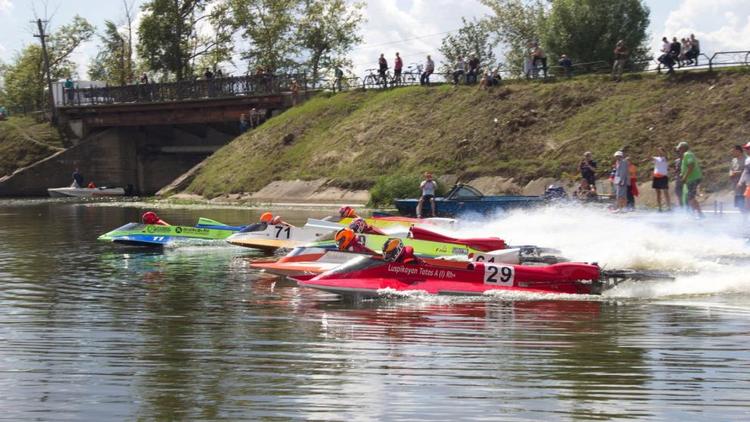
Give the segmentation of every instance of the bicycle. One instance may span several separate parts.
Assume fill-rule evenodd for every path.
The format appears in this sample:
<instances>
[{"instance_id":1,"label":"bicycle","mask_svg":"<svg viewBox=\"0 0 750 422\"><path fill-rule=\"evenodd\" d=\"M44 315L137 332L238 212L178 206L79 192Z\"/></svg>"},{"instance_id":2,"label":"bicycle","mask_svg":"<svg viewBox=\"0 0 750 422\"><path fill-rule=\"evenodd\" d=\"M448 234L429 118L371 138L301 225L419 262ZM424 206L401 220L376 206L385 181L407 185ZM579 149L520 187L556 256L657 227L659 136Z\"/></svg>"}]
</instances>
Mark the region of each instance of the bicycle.
<instances>
[{"instance_id":1,"label":"bicycle","mask_svg":"<svg viewBox=\"0 0 750 422\"><path fill-rule=\"evenodd\" d=\"M407 67L407 71L402 73L401 78L400 85L416 85L420 80L421 75L423 71L423 66L419 64L412 64Z\"/></svg>"},{"instance_id":2,"label":"bicycle","mask_svg":"<svg viewBox=\"0 0 750 422\"><path fill-rule=\"evenodd\" d=\"M366 72L368 72L363 79L363 88L374 88L378 87L387 88L388 86L388 81L393 82L389 71L386 71L385 77L385 81L382 80L384 79L380 76L379 69L367 69Z\"/></svg>"}]
</instances>

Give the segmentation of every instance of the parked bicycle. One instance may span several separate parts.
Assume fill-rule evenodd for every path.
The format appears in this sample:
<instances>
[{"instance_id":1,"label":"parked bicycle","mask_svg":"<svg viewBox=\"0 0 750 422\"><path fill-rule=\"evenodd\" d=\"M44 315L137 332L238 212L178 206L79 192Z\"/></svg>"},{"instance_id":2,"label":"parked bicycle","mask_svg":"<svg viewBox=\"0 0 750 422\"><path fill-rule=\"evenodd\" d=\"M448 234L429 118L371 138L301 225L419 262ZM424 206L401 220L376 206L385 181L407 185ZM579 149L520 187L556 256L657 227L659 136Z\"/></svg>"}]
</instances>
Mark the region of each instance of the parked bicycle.
<instances>
[{"instance_id":1,"label":"parked bicycle","mask_svg":"<svg viewBox=\"0 0 750 422\"><path fill-rule=\"evenodd\" d=\"M423 65L414 63L408 66L405 72L402 73L401 78L401 85L415 85L419 83L420 78L423 71Z\"/></svg>"},{"instance_id":2,"label":"parked bicycle","mask_svg":"<svg viewBox=\"0 0 750 422\"><path fill-rule=\"evenodd\" d=\"M392 75L391 77L390 71L386 71L385 76L385 81L380 75L378 69L367 69L366 71L367 73L363 79L363 88L387 88L389 83L393 84Z\"/></svg>"}]
</instances>

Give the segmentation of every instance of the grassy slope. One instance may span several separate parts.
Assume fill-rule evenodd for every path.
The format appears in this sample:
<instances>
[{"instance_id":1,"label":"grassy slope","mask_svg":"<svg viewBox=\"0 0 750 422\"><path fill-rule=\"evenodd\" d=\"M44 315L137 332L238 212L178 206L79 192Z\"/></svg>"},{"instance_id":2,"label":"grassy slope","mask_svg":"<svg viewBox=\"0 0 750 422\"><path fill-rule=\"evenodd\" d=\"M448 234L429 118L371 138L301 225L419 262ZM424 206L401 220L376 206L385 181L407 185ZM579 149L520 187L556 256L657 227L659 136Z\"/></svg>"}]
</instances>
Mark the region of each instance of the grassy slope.
<instances>
[{"instance_id":1,"label":"grassy slope","mask_svg":"<svg viewBox=\"0 0 750 422\"><path fill-rule=\"evenodd\" d=\"M553 83L517 83L485 92L473 87L412 87L386 91L350 92L332 96L320 96L269 121L256 131L241 136L212 156L187 191L211 197L225 193L254 192L273 180L331 178L340 186L366 187L385 172L414 173L429 170L439 174L458 174L463 180L482 175L513 176L520 184L541 176L562 177L575 173L582 151L591 150L600 162L608 162L614 151L625 145L635 161L647 159L655 146L664 146L670 153L679 140L689 141L706 170L707 187L717 187L724 183L730 145L750 141L750 75L742 72L723 72L716 74L701 73L680 75L672 80L654 76L632 77L622 83L613 83L602 77L590 77ZM646 178L651 165L645 163L639 167Z\"/></svg>"},{"instance_id":2,"label":"grassy slope","mask_svg":"<svg viewBox=\"0 0 750 422\"><path fill-rule=\"evenodd\" d=\"M0 121L0 177L11 173L17 169L28 165L45 158L63 147L62 141L57 131L50 125L46 123L38 123L31 118L19 117L12 117L5 121Z\"/></svg>"}]
</instances>

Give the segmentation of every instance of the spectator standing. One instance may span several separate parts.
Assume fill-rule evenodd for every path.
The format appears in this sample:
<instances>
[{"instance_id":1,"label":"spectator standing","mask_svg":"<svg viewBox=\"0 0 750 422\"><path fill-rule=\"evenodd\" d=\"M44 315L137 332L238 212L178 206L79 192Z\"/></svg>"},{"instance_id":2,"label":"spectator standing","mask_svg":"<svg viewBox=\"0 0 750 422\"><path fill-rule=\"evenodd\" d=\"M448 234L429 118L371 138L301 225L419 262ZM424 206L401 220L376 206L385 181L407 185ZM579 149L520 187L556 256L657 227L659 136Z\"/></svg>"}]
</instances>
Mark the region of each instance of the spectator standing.
<instances>
[{"instance_id":1,"label":"spectator standing","mask_svg":"<svg viewBox=\"0 0 750 422\"><path fill-rule=\"evenodd\" d=\"M547 76L547 59L544 50L540 47L538 43L534 43L532 55L534 67L538 69L541 64L541 70L542 68L544 78L548 77Z\"/></svg>"},{"instance_id":2,"label":"spectator standing","mask_svg":"<svg viewBox=\"0 0 750 422\"><path fill-rule=\"evenodd\" d=\"M582 179L586 180L588 184L595 187L596 183L596 174L597 164L595 160L593 160L591 151L585 152L582 160L579 165L579 170L581 174Z\"/></svg>"},{"instance_id":3,"label":"spectator standing","mask_svg":"<svg viewBox=\"0 0 750 422\"><path fill-rule=\"evenodd\" d=\"M480 60L476 56L475 54L471 54L470 59L468 63L469 68L466 79L466 84L472 84L477 82L478 75L479 71Z\"/></svg>"},{"instance_id":4,"label":"spectator standing","mask_svg":"<svg viewBox=\"0 0 750 422\"><path fill-rule=\"evenodd\" d=\"M394 82L396 86L400 86L401 84L401 77L403 66L403 62L398 52L397 51L394 63Z\"/></svg>"},{"instance_id":5,"label":"spectator standing","mask_svg":"<svg viewBox=\"0 0 750 422\"><path fill-rule=\"evenodd\" d=\"M622 151L617 151L614 155L616 161L615 164L615 171L613 181L616 199L615 212L620 212L624 211L627 204L627 197L630 189L629 164Z\"/></svg>"},{"instance_id":6,"label":"spectator standing","mask_svg":"<svg viewBox=\"0 0 750 422\"><path fill-rule=\"evenodd\" d=\"M142 84L147 84L149 83L149 79L146 73L144 71L140 77L139 81L141 85Z\"/></svg>"},{"instance_id":7,"label":"spectator standing","mask_svg":"<svg viewBox=\"0 0 750 422\"><path fill-rule=\"evenodd\" d=\"M614 81L621 81L621 76L622 74L629 55L629 51L626 46L623 40L619 40L616 45L614 52L614 62L612 72L612 77Z\"/></svg>"},{"instance_id":8,"label":"spectator standing","mask_svg":"<svg viewBox=\"0 0 750 422\"><path fill-rule=\"evenodd\" d=\"M381 54L378 61L379 71L378 71L384 88L387 88L387 83L388 83L386 74L388 69L388 65L383 53L381 53Z\"/></svg>"},{"instance_id":9,"label":"spectator standing","mask_svg":"<svg viewBox=\"0 0 750 422\"><path fill-rule=\"evenodd\" d=\"M465 75L466 68L466 64L462 56L458 56L454 69L453 76L454 86L458 85L461 77Z\"/></svg>"},{"instance_id":10,"label":"spectator standing","mask_svg":"<svg viewBox=\"0 0 750 422\"><path fill-rule=\"evenodd\" d=\"M530 79L532 76L536 76L536 72L533 60L533 43L528 42L526 47L527 47L524 55L524 59L523 68L526 79Z\"/></svg>"},{"instance_id":11,"label":"spectator standing","mask_svg":"<svg viewBox=\"0 0 750 422\"><path fill-rule=\"evenodd\" d=\"M210 80L213 79L214 75L209 68L206 68L205 73L204 71L204 76L206 80Z\"/></svg>"},{"instance_id":12,"label":"spectator standing","mask_svg":"<svg viewBox=\"0 0 750 422\"><path fill-rule=\"evenodd\" d=\"M663 148L657 148L656 153L652 158L654 165L654 169L652 183L652 187L656 192L658 211L662 212L662 196L664 196L667 211L671 211L671 203L668 191L669 182L668 171L669 163Z\"/></svg>"},{"instance_id":13,"label":"spectator standing","mask_svg":"<svg viewBox=\"0 0 750 422\"><path fill-rule=\"evenodd\" d=\"M299 94L300 87L296 79L292 79L290 85L290 89L292 100L292 106L296 106L298 102Z\"/></svg>"},{"instance_id":14,"label":"spectator standing","mask_svg":"<svg viewBox=\"0 0 750 422\"><path fill-rule=\"evenodd\" d=\"M435 66L433 61L429 54L426 59L424 71L420 77L420 85L430 85L430 79L429 81L430 76L434 71Z\"/></svg>"},{"instance_id":15,"label":"spectator standing","mask_svg":"<svg viewBox=\"0 0 750 422\"><path fill-rule=\"evenodd\" d=\"M683 186L681 174L681 168L682 158L678 153L678 157L674 160L673 164L674 178L674 184L675 194L677 198L677 203L679 207L684 207L685 203L683 197Z\"/></svg>"},{"instance_id":16,"label":"spectator standing","mask_svg":"<svg viewBox=\"0 0 750 422\"><path fill-rule=\"evenodd\" d=\"M563 54L558 62L558 64L563 70L565 76L567 77L571 77L572 75L572 62L570 58L569 58L564 54Z\"/></svg>"},{"instance_id":17,"label":"spectator standing","mask_svg":"<svg viewBox=\"0 0 750 422\"><path fill-rule=\"evenodd\" d=\"M70 76L65 79L64 85L65 91L67 95L68 104L73 104L74 100L74 84Z\"/></svg>"},{"instance_id":18,"label":"spectator standing","mask_svg":"<svg viewBox=\"0 0 750 422\"><path fill-rule=\"evenodd\" d=\"M340 66L336 66L334 72L335 79L334 88L334 92L338 91L339 92L343 91L342 90L342 81L344 74L344 73Z\"/></svg>"},{"instance_id":19,"label":"spectator standing","mask_svg":"<svg viewBox=\"0 0 750 422\"><path fill-rule=\"evenodd\" d=\"M247 114L243 113L240 117L239 125L240 133L244 133L250 128L250 124L247 117Z\"/></svg>"},{"instance_id":20,"label":"spectator standing","mask_svg":"<svg viewBox=\"0 0 750 422\"><path fill-rule=\"evenodd\" d=\"M750 156L748 156L750 153L750 141L743 146L744 153L746 157L743 164L743 170L739 180L736 187L738 190L741 186L745 186L744 196L744 210L750 211ZM746 218L746 213L742 216Z\"/></svg>"},{"instance_id":21,"label":"spectator standing","mask_svg":"<svg viewBox=\"0 0 750 422\"><path fill-rule=\"evenodd\" d=\"M743 146L739 145L735 145L732 149L731 154L732 152L733 157L731 161L729 172L729 178L734 194L734 205L742 212L746 211L744 193L746 189L746 184L740 181L740 179L744 170L745 162L747 157L743 150Z\"/></svg>"},{"instance_id":22,"label":"spectator standing","mask_svg":"<svg viewBox=\"0 0 750 422\"><path fill-rule=\"evenodd\" d=\"M639 194L637 183L637 168L629 157L625 159L628 161L628 166L629 188L627 194L627 208L632 211L635 210L635 199Z\"/></svg>"},{"instance_id":23,"label":"spectator standing","mask_svg":"<svg viewBox=\"0 0 750 422\"><path fill-rule=\"evenodd\" d=\"M704 218L700 205L697 200L697 189L702 179L702 174L699 162L692 151L690 151L688 143L683 141L677 145L677 150L682 156L680 173L682 178L684 202L694 210L697 218Z\"/></svg>"},{"instance_id":24,"label":"spectator standing","mask_svg":"<svg viewBox=\"0 0 750 422\"><path fill-rule=\"evenodd\" d=\"M435 194L437 187L437 183L433 180L431 172L425 172L424 177L426 178L421 182L420 187L422 194L417 205L416 212L418 218L422 218L422 211L424 202L429 201L431 208L431 216L434 217L436 216L435 200L434 201Z\"/></svg>"}]
</instances>

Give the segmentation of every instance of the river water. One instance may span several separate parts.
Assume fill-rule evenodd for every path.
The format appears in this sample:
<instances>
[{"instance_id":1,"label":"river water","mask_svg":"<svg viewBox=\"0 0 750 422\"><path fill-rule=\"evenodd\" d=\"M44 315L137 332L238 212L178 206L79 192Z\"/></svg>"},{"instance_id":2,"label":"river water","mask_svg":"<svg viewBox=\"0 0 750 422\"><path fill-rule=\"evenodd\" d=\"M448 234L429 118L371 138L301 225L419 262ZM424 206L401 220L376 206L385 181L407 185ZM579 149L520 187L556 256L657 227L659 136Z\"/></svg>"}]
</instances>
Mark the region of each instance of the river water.
<instances>
[{"instance_id":1,"label":"river water","mask_svg":"<svg viewBox=\"0 0 750 422\"><path fill-rule=\"evenodd\" d=\"M292 282L248 268L256 253L229 246L193 246L146 253L96 241L98 235L136 218L143 209L137 205L5 200L0 205L0 418L12 420L260 420L587 420L750 420L750 266L750 252L726 220L703 224L679 216L676 223L604 216L599 212L578 210L525 212L464 229L468 233L504 230L518 242L538 243L546 241L577 258L630 266L688 269L676 282L623 288L598 298L493 296L479 299L413 297L346 304L329 294L298 288ZM158 211L167 222L190 224L201 215L236 225L257 218L258 211L175 207ZM325 211L286 210L286 219L300 223L305 217L326 215Z\"/></svg>"}]
</instances>

